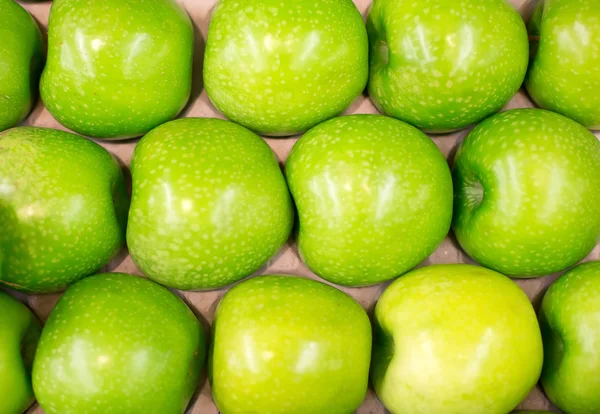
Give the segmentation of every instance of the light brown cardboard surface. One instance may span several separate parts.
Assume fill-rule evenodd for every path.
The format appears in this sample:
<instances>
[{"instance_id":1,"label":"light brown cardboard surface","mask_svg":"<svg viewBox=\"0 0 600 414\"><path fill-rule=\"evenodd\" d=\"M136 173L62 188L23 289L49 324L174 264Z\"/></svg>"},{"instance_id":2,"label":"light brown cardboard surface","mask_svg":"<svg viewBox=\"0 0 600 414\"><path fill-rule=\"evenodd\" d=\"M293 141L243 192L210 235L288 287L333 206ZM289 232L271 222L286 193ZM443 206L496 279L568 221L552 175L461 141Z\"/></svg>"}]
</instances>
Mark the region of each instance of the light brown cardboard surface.
<instances>
[{"instance_id":1,"label":"light brown cardboard surface","mask_svg":"<svg viewBox=\"0 0 600 414\"><path fill-rule=\"evenodd\" d=\"M181 116L190 117L224 117L210 104L202 85L202 59L205 40L211 11L218 0L178 0L185 8L194 22L196 34L196 47L193 90L191 101ZM284 273L305 276L318 279L300 260L293 243L291 241L256 274ZM206 325L212 321L215 307L227 289L220 289L215 291L205 292L181 292L182 296L205 319ZM445 263L474 263L447 237L442 244L422 265ZM517 281L537 307L546 288L557 276L553 275L542 278ZM340 288L357 299L370 312L386 284L363 288ZM202 389L189 413L213 414L218 412L212 401L208 382L204 377ZM29 296L27 301L41 319L45 320L60 294ZM38 105L23 124L64 129L48 112L39 101ZM137 140L123 142L99 142L119 158L124 164L128 165ZM539 388L535 388L520 406L522 408L542 410L549 409L556 411L545 397ZM469 131L465 130L449 135L432 138L446 156L459 144ZM41 24L45 36L51 2L22 3ZM125 250L104 269L108 271L117 271L136 274L141 274L131 260ZM297 137L281 139L265 139L283 164ZM360 414L378 414L386 412L371 389L359 411ZM346 113L378 113L367 97L361 95ZM529 16L537 0L510 0L526 19ZM512 100L506 108L529 107L533 106L524 92L520 91ZM364 17L372 0L354 0ZM600 246L599 244L586 260L600 259ZM34 406L29 412L43 414L42 409Z\"/></svg>"}]
</instances>

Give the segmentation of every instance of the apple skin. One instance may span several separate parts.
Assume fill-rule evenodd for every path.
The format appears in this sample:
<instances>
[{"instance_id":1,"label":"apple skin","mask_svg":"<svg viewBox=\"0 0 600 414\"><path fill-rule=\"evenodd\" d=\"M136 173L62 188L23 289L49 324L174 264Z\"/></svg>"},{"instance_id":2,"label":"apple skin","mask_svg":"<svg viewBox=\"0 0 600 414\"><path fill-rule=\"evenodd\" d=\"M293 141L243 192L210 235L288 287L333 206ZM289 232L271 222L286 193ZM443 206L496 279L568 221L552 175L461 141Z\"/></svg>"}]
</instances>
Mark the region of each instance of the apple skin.
<instances>
[{"instance_id":1,"label":"apple skin","mask_svg":"<svg viewBox=\"0 0 600 414\"><path fill-rule=\"evenodd\" d=\"M291 276L272 275L252 278L233 287L224 297L217 307L213 329L213 339L209 370L214 400L222 414L270 413L275 414L346 414L355 411L363 401L367 390L371 348L371 326L366 312L354 299L333 287L313 280Z\"/></svg>"},{"instance_id":2,"label":"apple skin","mask_svg":"<svg viewBox=\"0 0 600 414\"><path fill-rule=\"evenodd\" d=\"M18 127L0 133L0 234L0 284L29 293L44 293L62 290L69 284L96 271L107 263L124 245L127 214L129 201L123 174L117 160L100 145L77 135L51 129L31 127Z\"/></svg>"},{"instance_id":3,"label":"apple skin","mask_svg":"<svg viewBox=\"0 0 600 414\"><path fill-rule=\"evenodd\" d=\"M97 138L120 139L143 135L153 128L176 117L188 101L191 87L194 41L192 24L185 11L173 0L110 0L91 2L84 0L55 0L51 8L48 30L48 59L40 83L41 97L48 110L61 124L81 134Z\"/></svg>"},{"instance_id":4,"label":"apple skin","mask_svg":"<svg viewBox=\"0 0 600 414\"><path fill-rule=\"evenodd\" d=\"M453 230L462 248L475 260L487 267L515 277L534 277L564 270L584 258L596 245L600 237L600 141L581 125L561 115L538 109L520 109L505 112L490 118L478 125L463 142L456 155L454 169L455 202Z\"/></svg>"},{"instance_id":5,"label":"apple skin","mask_svg":"<svg viewBox=\"0 0 600 414\"><path fill-rule=\"evenodd\" d=\"M525 25L520 15L506 0L433 0L426 3L412 0L374 0L367 20L370 48L370 75L368 87L369 95L380 111L427 131L439 133L460 129L475 123L500 110L515 94L522 84L528 64L528 38Z\"/></svg>"},{"instance_id":6,"label":"apple skin","mask_svg":"<svg viewBox=\"0 0 600 414\"><path fill-rule=\"evenodd\" d=\"M594 414L600 412L600 379L598 375L600 368L600 349L597 345L600 341L600 321L597 316L600 312L600 260L579 265L563 275L548 290L543 300L540 315L540 320L544 342L545 359L541 382L546 393L552 402L566 414Z\"/></svg>"},{"instance_id":7,"label":"apple skin","mask_svg":"<svg viewBox=\"0 0 600 414\"><path fill-rule=\"evenodd\" d=\"M0 131L16 126L28 115L34 103L37 92L37 85L43 64L42 38L38 25L28 12L15 1L0 1L0 16L2 16L2 25L0 25L0 61L3 65L0 69Z\"/></svg>"},{"instance_id":8,"label":"apple skin","mask_svg":"<svg viewBox=\"0 0 600 414\"><path fill-rule=\"evenodd\" d=\"M534 310L525 293L510 279L489 269L470 265L437 265L417 269L397 279L384 291L375 307L374 323L375 327L371 379L378 396L391 413L414 414L444 413L449 414L476 413L504 414L514 409L536 384L542 367L543 352L541 335Z\"/></svg>"},{"instance_id":9,"label":"apple skin","mask_svg":"<svg viewBox=\"0 0 600 414\"><path fill-rule=\"evenodd\" d=\"M126 274L108 273L88 277L71 286L59 300L52 312L42 333L33 367L33 387L39 403L46 414L77 414L95 412L106 414L140 414L144 413L176 414L184 412L198 383L205 355L206 347L203 329L196 317L181 299L167 289L146 279Z\"/></svg>"},{"instance_id":10,"label":"apple skin","mask_svg":"<svg viewBox=\"0 0 600 414\"><path fill-rule=\"evenodd\" d=\"M198 118L187 118L170 122L155 129L145 136L136 147L131 164L133 191L127 234L128 245L132 258L146 276L166 286L189 290L213 289L233 283L253 273L266 263L285 243L291 231L294 214L292 202L286 183L275 156L265 141L244 127L220 119Z\"/></svg>"},{"instance_id":11,"label":"apple skin","mask_svg":"<svg viewBox=\"0 0 600 414\"><path fill-rule=\"evenodd\" d=\"M34 397L31 382L31 369L41 330L39 322L32 312L24 305L0 290L0 413L10 414L23 412L33 403Z\"/></svg>"},{"instance_id":12,"label":"apple skin","mask_svg":"<svg viewBox=\"0 0 600 414\"><path fill-rule=\"evenodd\" d=\"M204 83L209 97L214 105L230 119L263 135L278 136L291 135L303 132L317 124L341 113L360 95L366 86L368 75L368 38L361 15L351 0L248 0L241 2L234 0L220 0L212 15L207 37L204 66Z\"/></svg>"},{"instance_id":13,"label":"apple skin","mask_svg":"<svg viewBox=\"0 0 600 414\"><path fill-rule=\"evenodd\" d=\"M295 145L286 163L286 175L299 215L298 247L303 260L317 274L327 280L341 285L356 286L370 285L391 279L409 270L427 258L444 239L450 229L453 195L451 174L446 161L436 145L424 134L415 128L398 120L377 115L354 115L332 119L308 131Z\"/></svg>"},{"instance_id":14,"label":"apple skin","mask_svg":"<svg viewBox=\"0 0 600 414\"><path fill-rule=\"evenodd\" d=\"M525 82L526 87L531 97L539 106L562 114L577 121L586 127L592 129L600 130L600 96L597 92L600 88L600 6L597 0L541 0L529 25L530 34L540 36L532 44L532 49L537 50L533 57Z\"/></svg>"}]
</instances>

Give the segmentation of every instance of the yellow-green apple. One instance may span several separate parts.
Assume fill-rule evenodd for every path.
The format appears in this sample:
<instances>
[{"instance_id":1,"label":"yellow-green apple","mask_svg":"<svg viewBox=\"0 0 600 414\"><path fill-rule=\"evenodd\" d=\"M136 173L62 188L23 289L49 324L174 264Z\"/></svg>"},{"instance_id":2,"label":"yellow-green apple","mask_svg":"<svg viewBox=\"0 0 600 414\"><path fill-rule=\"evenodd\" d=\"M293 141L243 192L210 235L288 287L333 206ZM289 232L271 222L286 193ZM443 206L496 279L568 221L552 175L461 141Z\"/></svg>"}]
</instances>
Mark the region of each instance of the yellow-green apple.
<instances>
[{"instance_id":1,"label":"yellow-green apple","mask_svg":"<svg viewBox=\"0 0 600 414\"><path fill-rule=\"evenodd\" d=\"M600 129L600 96L597 92L600 88L600 3L596 0L540 0L529 26L533 41L532 48L534 52L525 83L529 94L539 106L567 116L592 129Z\"/></svg>"},{"instance_id":2,"label":"yellow-green apple","mask_svg":"<svg viewBox=\"0 0 600 414\"><path fill-rule=\"evenodd\" d=\"M506 0L431 0L424 2L409 0L374 0L367 20L370 48L370 74L368 91L376 106L384 113L431 132L445 132L469 126L500 110L520 88L526 72L528 61L528 38L525 25L520 15Z\"/></svg>"},{"instance_id":3,"label":"yellow-green apple","mask_svg":"<svg viewBox=\"0 0 600 414\"><path fill-rule=\"evenodd\" d=\"M118 252L125 242L125 229L129 200L122 171L115 158L101 146L80 136L57 130L31 127L18 127L0 133L0 283L22 291L43 293L61 290L67 285L96 271L103 266Z\"/></svg>"},{"instance_id":4,"label":"yellow-green apple","mask_svg":"<svg viewBox=\"0 0 600 414\"><path fill-rule=\"evenodd\" d=\"M542 338L534 310L525 293L510 279L492 270L470 265L437 265L417 269L397 279L384 291L375 308L375 332L371 375L373 384L379 398L392 413L405 414L443 413L448 414L479 413L504 414L514 409L536 384L542 368L543 356Z\"/></svg>"},{"instance_id":5,"label":"yellow-green apple","mask_svg":"<svg viewBox=\"0 0 600 414\"><path fill-rule=\"evenodd\" d=\"M207 36L204 70L204 83L209 97L216 107L230 119L264 135L289 135L302 132L321 122L342 112L365 88L368 75L368 43L366 30L361 15L351 0L248 0L241 2L237 0L220 0L213 13Z\"/></svg>"},{"instance_id":6,"label":"yellow-green apple","mask_svg":"<svg viewBox=\"0 0 600 414\"><path fill-rule=\"evenodd\" d=\"M165 288L149 280L126 274L108 273L88 277L71 286L59 300L49 317L40 340L33 366L33 387L38 401L46 414L77 414L95 412L106 414L144 414L148 413L179 414L184 412L197 386L204 359L206 346L202 327L193 313L180 298Z\"/></svg>"},{"instance_id":7,"label":"yellow-green apple","mask_svg":"<svg viewBox=\"0 0 600 414\"><path fill-rule=\"evenodd\" d=\"M490 118L478 125L463 142L456 155L454 169L455 201L453 230L461 246L471 257L485 266L515 277L533 277L563 270L583 259L596 245L600 237L600 141L584 127L561 115L538 109L520 109L505 112Z\"/></svg>"},{"instance_id":8,"label":"yellow-green apple","mask_svg":"<svg viewBox=\"0 0 600 414\"><path fill-rule=\"evenodd\" d=\"M275 156L264 140L245 128L224 120L204 118L187 118L166 123L147 134L137 145L131 164L133 191L127 236L128 244L133 260L148 277L167 286L182 289L208 289L220 287L238 281L259 269L276 253L287 240L293 224L293 207L286 183Z\"/></svg>"},{"instance_id":9,"label":"yellow-green apple","mask_svg":"<svg viewBox=\"0 0 600 414\"><path fill-rule=\"evenodd\" d=\"M209 372L215 402L223 414L241 413L302 414L344 414L354 412L364 399L367 388L371 348L371 327L367 314L357 302L342 292L328 285L308 279L290 276L261 276L240 283L227 293L217 307L213 331Z\"/></svg>"},{"instance_id":10,"label":"yellow-green apple","mask_svg":"<svg viewBox=\"0 0 600 414\"><path fill-rule=\"evenodd\" d=\"M39 322L30 310L24 305L0 290L0 413L7 414L16 414L21 413L33 403L34 397L31 382L31 370L41 330Z\"/></svg>"},{"instance_id":11,"label":"yellow-green apple","mask_svg":"<svg viewBox=\"0 0 600 414\"><path fill-rule=\"evenodd\" d=\"M541 381L546 393L553 403L566 414L594 414L600 412L600 378L598 374L600 370L600 301L600 261L594 261L577 266L559 278L550 288L543 299L540 315L544 344L545 358Z\"/></svg>"},{"instance_id":12,"label":"yellow-green apple","mask_svg":"<svg viewBox=\"0 0 600 414\"><path fill-rule=\"evenodd\" d=\"M32 108L37 90L37 85L43 62L42 40L40 30L32 16L15 1L9 0L2 0L0 4L0 16L2 16L2 23L0 27L0 85L0 131L17 125L25 118Z\"/></svg>"},{"instance_id":13,"label":"yellow-green apple","mask_svg":"<svg viewBox=\"0 0 600 414\"><path fill-rule=\"evenodd\" d=\"M373 284L391 279L411 269L430 255L447 234L451 224L453 198L451 174L445 159L434 143L425 135L414 127L394 119L377 115L355 115L332 119L308 131L295 145L286 163L287 179L298 210L299 219L298 244L301 257L314 272L325 279L338 284L356 286Z\"/></svg>"},{"instance_id":14,"label":"yellow-green apple","mask_svg":"<svg viewBox=\"0 0 600 414\"><path fill-rule=\"evenodd\" d=\"M50 11L48 30L48 60L41 79L40 90L43 102L53 116L63 125L79 133L94 137L112 139L133 137L142 135L157 126L176 117L187 102L191 91L192 61L194 42L192 25L185 11L175 0L107 0L90 2L86 0L55 0Z\"/></svg>"}]
</instances>

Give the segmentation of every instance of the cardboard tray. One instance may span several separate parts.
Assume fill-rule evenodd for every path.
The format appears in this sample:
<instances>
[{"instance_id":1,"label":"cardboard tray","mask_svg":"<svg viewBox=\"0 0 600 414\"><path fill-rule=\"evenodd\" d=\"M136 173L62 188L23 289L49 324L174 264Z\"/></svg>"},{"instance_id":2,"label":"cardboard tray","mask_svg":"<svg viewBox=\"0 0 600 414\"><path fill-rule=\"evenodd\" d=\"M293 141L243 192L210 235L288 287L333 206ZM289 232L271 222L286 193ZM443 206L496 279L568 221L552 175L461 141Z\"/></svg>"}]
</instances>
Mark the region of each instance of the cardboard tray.
<instances>
[{"instance_id":1,"label":"cardboard tray","mask_svg":"<svg viewBox=\"0 0 600 414\"><path fill-rule=\"evenodd\" d=\"M192 96L188 105L180 116L184 117L224 117L210 104L202 84L202 64L205 40L211 12L218 0L177 0L184 6L194 23L196 42L194 61L194 78ZM300 260L294 243L290 240L257 274L292 274L318 279ZM179 292L196 313L202 315L205 328L211 323L217 303L227 290L226 288L207 292ZM475 263L465 255L448 236L435 252L419 266L446 263ZM551 275L542 278L517 281L537 308L545 291L558 275ZM381 284L376 286L361 288L340 288L360 302L370 314L378 297L388 284ZM219 412L212 401L209 383L204 376L201 388L187 412L191 413L215 414ZM60 295L53 294L22 297L33 309L44 322ZM66 130L48 112L39 101L36 107L24 123L26 125L40 126ZM550 410L559 412L547 399L538 385L518 407L524 409ZM125 165L129 164L137 139L123 142L99 142L122 161ZM432 138L443 153L448 157L470 130L463 130L450 135L437 136ZM104 268L104 270L141 274L125 250L123 251ZM32 3L21 3L35 17L43 28L45 38L51 1ZM287 156L298 137L279 139L266 139L282 164ZM381 414L387 412L370 388L367 397L358 411L359 414ZM360 96L346 112L347 114L362 113L378 113L367 96ZM530 16L537 0L509 0L526 19ZM520 91L505 108L533 107L532 103L524 92ZM353 0L365 18L372 0ZM600 259L600 244L585 260ZM42 414L40 407L34 406L28 411L32 414Z\"/></svg>"}]
</instances>

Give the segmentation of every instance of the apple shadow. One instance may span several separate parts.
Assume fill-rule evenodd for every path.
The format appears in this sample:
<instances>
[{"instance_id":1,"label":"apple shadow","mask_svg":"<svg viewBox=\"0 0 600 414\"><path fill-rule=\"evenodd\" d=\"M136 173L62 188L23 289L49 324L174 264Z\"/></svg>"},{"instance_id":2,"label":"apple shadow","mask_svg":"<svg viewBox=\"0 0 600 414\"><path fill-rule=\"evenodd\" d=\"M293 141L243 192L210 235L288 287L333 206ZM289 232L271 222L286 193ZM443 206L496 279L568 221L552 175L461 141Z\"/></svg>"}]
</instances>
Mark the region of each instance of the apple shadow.
<instances>
[{"instance_id":1,"label":"apple shadow","mask_svg":"<svg viewBox=\"0 0 600 414\"><path fill-rule=\"evenodd\" d=\"M194 50L192 66L192 84L190 96L188 102L182 110L179 116L186 116L193 105L202 93L204 87L203 82L203 72L205 44L204 37L198 25L188 12L193 26L194 40Z\"/></svg>"}]
</instances>

